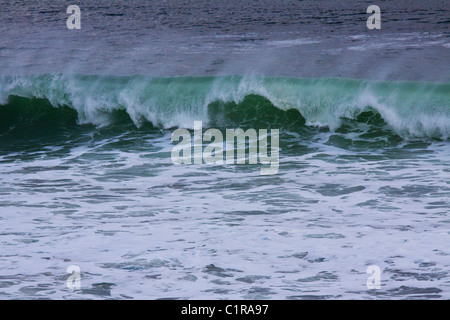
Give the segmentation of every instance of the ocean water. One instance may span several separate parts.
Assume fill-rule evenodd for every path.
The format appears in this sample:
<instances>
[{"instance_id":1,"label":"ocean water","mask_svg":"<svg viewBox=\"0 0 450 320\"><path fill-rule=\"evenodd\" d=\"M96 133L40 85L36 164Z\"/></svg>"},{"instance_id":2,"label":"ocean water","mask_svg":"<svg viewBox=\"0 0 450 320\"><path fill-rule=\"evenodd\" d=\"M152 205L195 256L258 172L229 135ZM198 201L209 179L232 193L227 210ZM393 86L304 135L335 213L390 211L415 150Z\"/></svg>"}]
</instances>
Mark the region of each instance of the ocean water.
<instances>
[{"instance_id":1,"label":"ocean water","mask_svg":"<svg viewBox=\"0 0 450 320\"><path fill-rule=\"evenodd\" d=\"M450 110L449 37L450 9L445 1L382 1L382 30L368 30L366 8L373 2L315 1L81 1L81 30L66 29L68 1L0 1L0 299L441 299L450 299L450 143ZM171 159L173 130L184 127L192 132L194 121L203 121L203 129L279 129L279 171L273 175L260 175L261 164L174 164ZM69 265L81 268L81 287L75 291L67 286ZM380 289L368 289L368 266L380 267Z\"/></svg>"}]
</instances>

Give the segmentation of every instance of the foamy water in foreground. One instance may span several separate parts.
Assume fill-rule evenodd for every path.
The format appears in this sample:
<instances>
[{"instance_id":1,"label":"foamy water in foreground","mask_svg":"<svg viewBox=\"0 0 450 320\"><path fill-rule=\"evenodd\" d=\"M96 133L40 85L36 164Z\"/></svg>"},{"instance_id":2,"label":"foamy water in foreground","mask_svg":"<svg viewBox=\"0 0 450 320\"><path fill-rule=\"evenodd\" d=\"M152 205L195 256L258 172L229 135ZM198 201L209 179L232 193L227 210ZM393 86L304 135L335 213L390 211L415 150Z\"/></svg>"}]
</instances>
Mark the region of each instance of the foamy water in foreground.
<instances>
[{"instance_id":1,"label":"foamy water in foreground","mask_svg":"<svg viewBox=\"0 0 450 320\"><path fill-rule=\"evenodd\" d=\"M331 133L320 134L305 154L296 156L282 146L279 175L260 177L258 166L244 165L209 166L205 165L175 166L170 159L170 134L128 133L116 138L94 139L89 142L74 142L43 150L3 155L0 159L1 176L0 261L1 268L0 291L2 298L146 298L227 299L344 298L449 298L448 282L449 274L448 225L450 158L447 142L417 143L402 142L394 149L379 150L379 154L339 149L322 143L330 139ZM77 264L81 269L82 290L73 292L66 288L66 267ZM375 264L382 269L382 288L368 291L366 267ZM398 156L388 157L395 150Z\"/></svg>"}]
</instances>

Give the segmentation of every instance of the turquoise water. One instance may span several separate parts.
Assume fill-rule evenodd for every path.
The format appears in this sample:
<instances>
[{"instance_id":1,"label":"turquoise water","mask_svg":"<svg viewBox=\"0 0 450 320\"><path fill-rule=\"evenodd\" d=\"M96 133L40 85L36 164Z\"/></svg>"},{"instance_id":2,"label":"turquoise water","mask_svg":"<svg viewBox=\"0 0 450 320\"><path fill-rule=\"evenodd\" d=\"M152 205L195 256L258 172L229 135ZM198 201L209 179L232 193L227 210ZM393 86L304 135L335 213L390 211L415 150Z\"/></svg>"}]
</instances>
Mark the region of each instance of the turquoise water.
<instances>
[{"instance_id":1,"label":"turquoise water","mask_svg":"<svg viewBox=\"0 0 450 320\"><path fill-rule=\"evenodd\" d=\"M154 78L140 76L128 77L59 75L43 75L23 77L4 77L1 81L2 90L0 98L4 105L2 112L3 130L22 125L21 121L32 121L24 125L33 125L33 117L56 117L81 124L90 124L102 127L110 125L120 112L137 126L148 123L160 128L193 127L193 120L202 120L220 127L227 125L267 125L295 127L295 122L302 118L297 127L303 125L329 128L335 130L342 125L344 119L358 121L367 112L375 114L380 118L374 125L386 124L386 130L403 137L430 137L445 139L450 133L450 111L447 104L450 99L450 83L399 81L374 81L332 78L318 79L271 78L251 76Z\"/></svg>"}]
</instances>

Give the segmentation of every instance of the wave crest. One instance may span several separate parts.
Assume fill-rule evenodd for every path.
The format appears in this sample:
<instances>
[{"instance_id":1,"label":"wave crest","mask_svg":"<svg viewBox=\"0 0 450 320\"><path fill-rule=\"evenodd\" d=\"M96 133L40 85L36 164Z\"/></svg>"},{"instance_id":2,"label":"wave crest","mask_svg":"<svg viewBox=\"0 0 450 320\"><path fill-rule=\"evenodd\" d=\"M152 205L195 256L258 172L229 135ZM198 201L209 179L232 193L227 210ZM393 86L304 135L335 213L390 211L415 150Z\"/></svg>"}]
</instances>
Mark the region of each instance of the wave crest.
<instances>
[{"instance_id":1,"label":"wave crest","mask_svg":"<svg viewBox=\"0 0 450 320\"><path fill-rule=\"evenodd\" d=\"M255 126L264 124L290 127L302 125L315 126L325 126L333 130L339 128L345 119L357 119L360 114L369 111L377 112L392 131L403 137L426 137L448 138L450 134L450 83L418 82L386 82L331 78L315 79L268 78L232 76L224 77L184 77L166 78L98 76L63 75L42 75L22 77L4 77L0 79L0 111L4 120L0 123L10 123L4 119L6 108L17 103L16 97L45 100L53 107L68 107L77 112L78 123L105 126L111 124L117 111L125 111L133 122L138 126L149 120L153 125L165 128L180 127L190 128L195 120L203 121L207 125L225 125L231 121L238 125L242 123ZM35 104L30 103L30 108L37 108ZM26 112L17 107L18 112Z\"/></svg>"}]
</instances>

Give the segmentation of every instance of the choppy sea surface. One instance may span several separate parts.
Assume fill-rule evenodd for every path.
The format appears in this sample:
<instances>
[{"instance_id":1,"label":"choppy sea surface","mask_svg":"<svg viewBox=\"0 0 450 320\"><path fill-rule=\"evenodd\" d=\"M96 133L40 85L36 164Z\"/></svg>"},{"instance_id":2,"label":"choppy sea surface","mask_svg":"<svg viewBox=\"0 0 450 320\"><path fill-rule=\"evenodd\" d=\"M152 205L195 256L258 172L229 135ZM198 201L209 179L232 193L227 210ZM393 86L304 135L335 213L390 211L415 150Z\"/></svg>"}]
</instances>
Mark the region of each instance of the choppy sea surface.
<instances>
[{"instance_id":1,"label":"choppy sea surface","mask_svg":"<svg viewBox=\"0 0 450 320\"><path fill-rule=\"evenodd\" d=\"M450 143L449 8L445 1L382 1L382 30L368 30L366 9L372 2L328 1L195 1L82 1L80 30L67 30L67 1L1 1L0 7L0 299L439 299L450 299ZM260 175L261 164L174 164L171 157L173 131L183 127L193 132L194 121L203 121L203 129L279 129L279 169L276 175ZM369 289L367 267L375 265L381 269L381 288ZM81 269L81 288L76 290L67 287L69 265Z\"/></svg>"}]
</instances>

